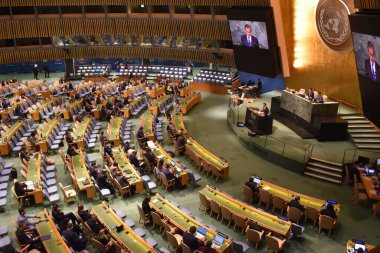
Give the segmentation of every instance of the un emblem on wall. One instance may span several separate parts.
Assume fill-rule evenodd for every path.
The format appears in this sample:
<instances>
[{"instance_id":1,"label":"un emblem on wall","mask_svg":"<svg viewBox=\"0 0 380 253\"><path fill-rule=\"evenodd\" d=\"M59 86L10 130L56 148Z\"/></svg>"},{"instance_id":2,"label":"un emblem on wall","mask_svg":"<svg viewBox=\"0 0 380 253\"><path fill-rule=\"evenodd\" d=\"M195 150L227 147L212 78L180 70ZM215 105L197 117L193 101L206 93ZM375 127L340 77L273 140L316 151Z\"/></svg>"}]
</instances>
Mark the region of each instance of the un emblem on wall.
<instances>
[{"instance_id":1,"label":"un emblem on wall","mask_svg":"<svg viewBox=\"0 0 380 253\"><path fill-rule=\"evenodd\" d=\"M349 14L353 9L353 5L352 1L346 0L347 1L339 0L320 0L317 5L315 14L317 30L323 42L331 49L337 51L347 51L352 49L351 31L349 21Z\"/></svg>"}]
</instances>

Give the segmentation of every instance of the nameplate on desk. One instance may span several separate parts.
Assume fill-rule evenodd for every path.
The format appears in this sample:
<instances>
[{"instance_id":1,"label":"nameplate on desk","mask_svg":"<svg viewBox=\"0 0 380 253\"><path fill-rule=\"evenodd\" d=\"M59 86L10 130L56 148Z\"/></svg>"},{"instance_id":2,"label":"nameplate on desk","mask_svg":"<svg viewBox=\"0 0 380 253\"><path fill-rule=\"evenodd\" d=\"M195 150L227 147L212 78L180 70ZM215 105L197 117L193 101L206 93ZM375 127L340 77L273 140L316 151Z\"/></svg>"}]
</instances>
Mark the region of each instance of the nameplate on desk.
<instances>
[{"instance_id":1,"label":"nameplate on desk","mask_svg":"<svg viewBox=\"0 0 380 253\"><path fill-rule=\"evenodd\" d=\"M86 178L82 177L83 178L78 178L77 180L78 182L82 182L86 180Z\"/></svg>"},{"instance_id":2,"label":"nameplate on desk","mask_svg":"<svg viewBox=\"0 0 380 253\"><path fill-rule=\"evenodd\" d=\"M151 201L153 204L159 201L158 199L155 199Z\"/></svg>"}]
</instances>

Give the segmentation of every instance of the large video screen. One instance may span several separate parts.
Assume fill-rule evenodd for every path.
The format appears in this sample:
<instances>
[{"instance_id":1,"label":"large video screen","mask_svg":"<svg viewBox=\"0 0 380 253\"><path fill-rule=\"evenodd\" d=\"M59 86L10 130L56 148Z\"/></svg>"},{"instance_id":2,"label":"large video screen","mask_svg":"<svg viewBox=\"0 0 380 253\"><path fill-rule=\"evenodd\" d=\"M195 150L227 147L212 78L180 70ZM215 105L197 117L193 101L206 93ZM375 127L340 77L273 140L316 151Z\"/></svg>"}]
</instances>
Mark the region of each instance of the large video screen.
<instances>
[{"instance_id":1,"label":"large video screen","mask_svg":"<svg viewBox=\"0 0 380 253\"><path fill-rule=\"evenodd\" d=\"M380 126L379 100L380 94L380 28L379 24L380 20L379 16L360 14L356 14L350 15L350 20L354 50L360 87L361 97L364 116L365 116L371 121L378 126Z\"/></svg>"},{"instance_id":2,"label":"large video screen","mask_svg":"<svg viewBox=\"0 0 380 253\"><path fill-rule=\"evenodd\" d=\"M238 69L240 71L271 77L273 77L281 73L279 59L279 51L278 49L274 26L273 11L271 7L258 7L242 8L236 7L230 9L227 13L233 46L235 62Z\"/></svg>"},{"instance_id":3,"label":"large video screen","mask_svg":"<svg viewBox=\"0 0 380 253\"><path fill-rule=\"evenodd\" d=\"M229 25L230 27L233 44L237 46L254 47L264 49L269 49L267 33L266 28L266 23L264 22L247 21L233 20L229 20Z\"/></svg>"}]
</instances>

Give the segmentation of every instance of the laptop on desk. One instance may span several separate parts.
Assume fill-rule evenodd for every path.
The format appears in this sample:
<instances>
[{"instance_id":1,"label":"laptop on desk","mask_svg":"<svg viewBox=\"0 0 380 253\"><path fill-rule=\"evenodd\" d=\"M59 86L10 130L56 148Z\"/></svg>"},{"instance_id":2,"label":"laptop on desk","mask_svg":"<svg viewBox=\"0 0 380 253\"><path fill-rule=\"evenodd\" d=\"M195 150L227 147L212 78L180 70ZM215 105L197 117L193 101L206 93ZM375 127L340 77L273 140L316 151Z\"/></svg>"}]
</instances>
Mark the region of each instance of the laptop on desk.
<instances>
[{"instance_id":1,"label":"laptop on desk","mask_svg":"<svg viewBox=\"0 0 380 253\"><path fill-rule=\"evenodd\" d=\"M207 231L204 227L200 226L198 226L195 237L200 240L203 240L204 239L207 232Z\"/></svg>"},{"instance_id":2,"label":"laptop on desk","mask_svg":"<svg viewBox=\"0 0 380 253\"><path fill-rule=\"evenodd\" d=\"M212 243L212 247L218 249L220 248L224 241L224 238L222 236L216 235Z\"/></svg>"}]
</instances>

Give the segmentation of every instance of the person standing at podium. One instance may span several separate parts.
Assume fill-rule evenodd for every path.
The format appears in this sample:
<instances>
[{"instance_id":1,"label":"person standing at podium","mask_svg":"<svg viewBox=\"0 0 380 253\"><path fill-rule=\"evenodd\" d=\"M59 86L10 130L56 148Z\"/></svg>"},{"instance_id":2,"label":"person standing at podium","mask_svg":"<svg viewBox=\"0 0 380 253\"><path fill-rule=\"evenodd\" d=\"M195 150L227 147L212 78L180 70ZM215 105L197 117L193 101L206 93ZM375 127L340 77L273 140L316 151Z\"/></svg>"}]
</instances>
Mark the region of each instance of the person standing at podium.
<instances>
[{"instance_id":1,"label":"person standing at podium","mask_svg":"<svg viewBox=\"0 0 380 253\"><path fill-rule=\"evenodd\" d=\"M260 115L261 114L260 116L267 116L269 115L269 108L268 108L266 103L263 103L263 107L260 111Z\"/></svg>"}]
</instances>

